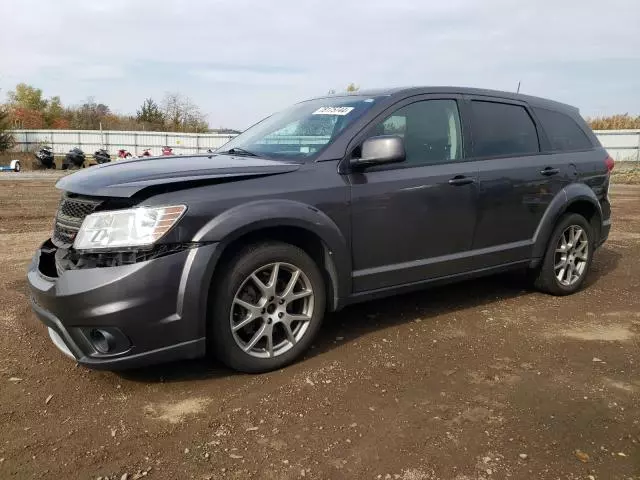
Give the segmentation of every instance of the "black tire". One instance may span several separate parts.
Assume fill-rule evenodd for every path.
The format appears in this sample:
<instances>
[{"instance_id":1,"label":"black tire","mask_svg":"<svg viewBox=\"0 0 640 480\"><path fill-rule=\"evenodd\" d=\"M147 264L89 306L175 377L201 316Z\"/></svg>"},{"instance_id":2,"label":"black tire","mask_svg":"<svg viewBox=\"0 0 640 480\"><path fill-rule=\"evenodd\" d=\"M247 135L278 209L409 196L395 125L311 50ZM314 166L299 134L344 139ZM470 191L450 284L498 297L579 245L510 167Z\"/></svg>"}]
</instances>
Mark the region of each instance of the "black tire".
<instances>
[{"instance_id":1,"label":"black tire","mask_svg":"<svg viewBox=\"0 0 640 480\"><path fill-rule=\"evenodd\" d=\"M261 373L281 368L291 363L310 346L322 323L325 311L326 297L323 276L313 259L301 249L292 245L280 242L271 241L247 246L232 258L220 266L221 273L213 283L210 294L209 311L208 348L210 353L232 369L248 373ZM310 283L313 294L313 309L308 327L301 338L288 350L279 355L268 358L257 358L243 351L236 341L231 330L231 317L233 302L236 294L249 276L259 268L277 262L293 265L303 272Z\"/></svg>"},{"instance_id":2,"label":"black tire","mask_svg":"<svg viewBox=\"0 0 640 480\"><path fill-rule=\"evenodd\" d=\"M21 165L19 161L15 163L14 168L14 172L20 172L21 170Z\"/></svg>"},{"instance_id":3,"label":"black tire","mask_svg":"<svg viewBox=\"0 0 640 480\"><path fill-rule=\"evenodd\" d=\"M561 296L573 294L580 289L587 275L592 261L595 248L595 241L592 227L584 217L578 214L573 213L569 213L562 216L558 221L549 241L542 263L534 273L533 271L534 286L541 291L554 295ZM555 273L556 257L556 249L564 232L571 226L577 226L581 228L586 235L588 243L588 249L584 268L578 279L570 285L566 285L560 282Z\"/></svg>"}]
</instances>

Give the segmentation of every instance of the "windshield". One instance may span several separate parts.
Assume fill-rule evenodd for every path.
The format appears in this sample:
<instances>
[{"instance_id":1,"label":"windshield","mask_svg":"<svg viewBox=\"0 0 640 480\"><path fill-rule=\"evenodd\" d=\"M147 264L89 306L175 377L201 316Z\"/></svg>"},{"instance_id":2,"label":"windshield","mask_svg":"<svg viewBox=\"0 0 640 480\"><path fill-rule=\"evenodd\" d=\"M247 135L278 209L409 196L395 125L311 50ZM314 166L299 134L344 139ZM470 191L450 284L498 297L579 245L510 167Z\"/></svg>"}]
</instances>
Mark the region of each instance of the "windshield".
<instances>
[{"instance_id":1,"label":"windshield","mask_svg":"<svg viewBox=\"0 0 640 480\"><path fill-rule=\"evenodd\" d=\"M355 96L343 96L318 99L299 103L283 111L268 117L239 135L215 151L220 154L232 150L232 153L242 155L255 155L273 158L305 159L315 155L330 143L341 131L374 105L377 97Z\"/></svg>"}]
</instances>

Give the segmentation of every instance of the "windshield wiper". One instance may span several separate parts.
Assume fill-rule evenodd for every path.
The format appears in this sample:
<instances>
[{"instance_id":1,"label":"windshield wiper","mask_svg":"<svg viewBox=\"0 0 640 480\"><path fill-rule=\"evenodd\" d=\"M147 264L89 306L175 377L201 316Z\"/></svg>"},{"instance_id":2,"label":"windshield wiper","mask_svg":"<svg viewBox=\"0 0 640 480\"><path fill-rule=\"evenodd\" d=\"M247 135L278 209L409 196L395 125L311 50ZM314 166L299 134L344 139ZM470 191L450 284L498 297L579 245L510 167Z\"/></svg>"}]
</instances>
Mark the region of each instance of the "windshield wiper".
<instances>
[{"instance_id":1,"label":"windshield wiper","mask_svg":"<svg viewBox=\"0 0 640 480\"><path fill-rule=\"evenodd\" d=\"M257 157L258 155L257 154L247 150L241 148L235 147L228 150L220 152L216 152L222 154L228 154L246 156Z\"/></svg>"}]
</instances>

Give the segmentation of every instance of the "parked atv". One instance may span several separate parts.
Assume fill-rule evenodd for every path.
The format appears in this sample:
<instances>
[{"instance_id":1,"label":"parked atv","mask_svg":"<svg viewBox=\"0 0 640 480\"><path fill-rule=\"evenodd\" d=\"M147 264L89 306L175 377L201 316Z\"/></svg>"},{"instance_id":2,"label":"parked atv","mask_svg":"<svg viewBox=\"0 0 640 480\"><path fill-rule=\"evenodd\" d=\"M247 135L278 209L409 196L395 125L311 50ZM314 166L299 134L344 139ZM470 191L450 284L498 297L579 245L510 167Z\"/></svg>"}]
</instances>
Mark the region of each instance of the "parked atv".
<instances>
[{"instance_id":1,"label":"parked atv","mask_svg":"<svg viewBox=\"0 0 640 480\"><path fill-rule=\"evenodd\" d=\"M93 156L95 161L99 164L107 163L111 161L111 159L110 155L107 151L106 149L100 149L95 152Z\"/></svg>"},{"instance_id":2,"label":"parked atv","mask_svg":"<svg viewBox=\"0 0 640 480\"><path fill-rule=\"evenodd\" d=\"M86 159L85 153L79 148L75 147L67 153L63 162L62 169L65 170L72 168L84 168L84 164Z\"/></svg>"},{"instance_id":3,"label":"parked atv","mask_svg":"<svg viewBox=\"0 0 640 480\"><path fill-rule=\"evenodd\" d=\"M38 160L41 166L46 169L55 169L56 167L54 160L54 155L51 147L47 146L42 146L34 155Z\"/></svg>"},{"instance_id":4,"label":"parked atv","mask_svg":"<svg viewBox=\"0 0 640 480\"><path fill-rule=\"evenodd\" d=\"M126 159L131 158L133 157L131 153L128 150L124 149L119 149L118 152L118 158L121 159Z\"/></svg>"}]
</instances>

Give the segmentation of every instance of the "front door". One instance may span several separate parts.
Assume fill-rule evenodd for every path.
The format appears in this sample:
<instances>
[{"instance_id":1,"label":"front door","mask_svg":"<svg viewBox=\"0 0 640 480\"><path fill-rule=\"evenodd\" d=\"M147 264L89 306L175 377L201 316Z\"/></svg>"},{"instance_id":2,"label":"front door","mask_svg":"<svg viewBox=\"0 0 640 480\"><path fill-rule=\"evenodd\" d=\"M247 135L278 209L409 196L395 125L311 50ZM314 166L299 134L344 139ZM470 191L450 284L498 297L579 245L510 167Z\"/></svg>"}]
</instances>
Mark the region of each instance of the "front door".
<instances>
[{"instance_id":1,"label":"front door","mask_svg":"<svg viewBox=\"0 0 640 480\"><path fill-rule=\"evenodd\" d=\"M435 98L416 101L407 100L392 113L373 126L366 137L391 134L403 136L405 144L406 161L398 164L375 167L349 175L352 191L352 228L353 288L356 293L417 282L458 273L471 268L464 253L471 249L476 217L477 185L477 164L464 162L462 130L457 100L453 98Z\"/></svg>"}]
</instances>

